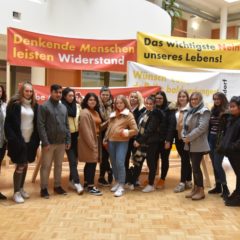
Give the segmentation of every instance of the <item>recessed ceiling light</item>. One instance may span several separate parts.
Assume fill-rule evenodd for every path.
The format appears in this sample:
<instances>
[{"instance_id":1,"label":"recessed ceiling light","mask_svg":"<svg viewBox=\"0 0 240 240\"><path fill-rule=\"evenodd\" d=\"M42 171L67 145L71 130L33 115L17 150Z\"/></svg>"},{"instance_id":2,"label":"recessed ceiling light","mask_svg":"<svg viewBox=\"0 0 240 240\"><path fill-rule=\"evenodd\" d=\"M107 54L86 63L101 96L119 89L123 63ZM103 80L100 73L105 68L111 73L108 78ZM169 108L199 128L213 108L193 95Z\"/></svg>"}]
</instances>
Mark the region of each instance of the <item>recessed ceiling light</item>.
<instances>
[{"instance_id":1,"label":"recessed ceiling light","mask_svg":"<svg viewBox=\"0 0 240 240\"><path fill-rule=\"evenodd\" d=\"M240 0L223 0L226 2L231 3L239 1Z\"/></svg>"}]
</instances>

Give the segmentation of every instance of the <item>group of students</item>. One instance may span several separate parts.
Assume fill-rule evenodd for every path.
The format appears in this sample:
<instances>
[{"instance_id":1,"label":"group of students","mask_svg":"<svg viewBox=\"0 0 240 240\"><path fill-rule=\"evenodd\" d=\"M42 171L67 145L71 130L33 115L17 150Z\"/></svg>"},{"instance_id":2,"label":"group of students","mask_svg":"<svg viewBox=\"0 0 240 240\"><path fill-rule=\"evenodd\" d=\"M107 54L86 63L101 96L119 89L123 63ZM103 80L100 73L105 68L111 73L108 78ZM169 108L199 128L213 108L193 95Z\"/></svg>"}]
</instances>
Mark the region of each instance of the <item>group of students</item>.
<instances>
[{"instance_id":1,"label":"group of students","mask_svg":"<svg viewBox=\"0 0 240 240\"><path fill-rule=\"evenodd\" d=\"M30 195L23 189L29 163L34 161L40 142L42 146L40 176L40 195L44 198L49 198L48 185L49 176L52 164L54 161L54 193L62 195L67 194L61 185L62 162L66 151L69 162L69 185L81 195L85 190L92 195L101 196L102 192L95 186L94 182L97 163L100 162L100 171L98 185L109 186L115 179L111 190L116 197L123 196L126 187L132 190L139 185L139 178L145 158L149 169L148 179L144 184L142 192L148 193L164 186L169 167L169 157L173 142L174 143L181 159L180 181L174 190L175 194L188 189L192 189L185 197L194 200L201 200L205 197L201 164L204 155L210 153L214 171L216 186L207 193L212 194L221 194L227 206L240 206L240 164L238 160L240 152L240 97L232 97L229 103L224 93L217 92L213 96L213 106L210 111L204 104L202 94L198 92L193 92L190 97L187 91L182 90L178 93L176 103L169 103L165 92L161 91L144 99L139 91L132 92L128 99L123 95L117 95L114 100L108 87L102 87L98 96L94 93L88 93L81 102L77 102L75 91L68 87L64 89L59 85L55 84L50 87L50 98L41 105L37 104L32 84L28 82L22 85L16 95L12 97L6 106L6 96L4 88L0 85L0 161L4 156L7 142L8 154L16 166L13 176L14 193L13 200L17 203L23 203ZM236 176L236 187L231 196L228 188L225 174L222 164L224 156L228 157ZM78 161L85 162L84 171L84 186L81 185L77 167ZM161 174L155 185L155 179L159 156L161 160ZM7 199L2 193L0 199Z\"/></svg>"}]
</instances>

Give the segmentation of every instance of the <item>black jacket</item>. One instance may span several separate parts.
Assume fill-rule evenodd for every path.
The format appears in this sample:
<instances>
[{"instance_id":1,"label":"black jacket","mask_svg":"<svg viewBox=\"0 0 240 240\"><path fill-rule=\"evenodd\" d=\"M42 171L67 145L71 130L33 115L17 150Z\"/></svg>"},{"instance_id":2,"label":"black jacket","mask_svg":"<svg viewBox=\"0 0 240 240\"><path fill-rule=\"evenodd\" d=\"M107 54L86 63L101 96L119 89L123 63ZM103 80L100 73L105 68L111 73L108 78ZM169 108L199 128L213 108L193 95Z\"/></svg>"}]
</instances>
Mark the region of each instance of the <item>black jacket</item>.
<instances>
[{"instance_id":1,"label":"black jacket","mask_svg":"<svg viewBox=\"0 0 240 240\"><path fill-rule=\"evenodd\" d=\"M144 107L140 109L138 108L137 108L132 112L134 116L136 122L138 125L139 119L142 113L143 114L145 112L146 108Z\"/></svg>"},{"instance_id":2,"label":"black jacket","mask_svg":"<svg viewBox=\"0 0 240 240\"><path fill-rule=\"evenodd\" d=\"M240 117L234 117L230 116L227 122L226 130L225 131L222 139L217 149L218 152L223 154L228 157L231 156L239 156L240 152Z\"/></svg>"},{"instance_id":3,"label":"black jacket","mask_svg":"<svg viewBox=\"0 0 240 240\"><path fill-rule=\"evenodd\" d=\"M11 159L12 162L17 164L26 163L26 161L31 162L33 162L35 159L38 147L39 147L39 137L37 129L37 117L38 105L36 104L34 108L34 127L32 135L30 139L28 151L27 150L26 144L23 138L21 131L21 105L18 103L14 103L11 107L7 109L4 128L7 141L8 150L8 154Z\"/></svg>"},{"instance_id":4,"label":"black jacket","mask_svg":"<svg viewBox=\"0 0 240 240\"><path fill-rule=\"evenodd\" d=\"M163 120L164 122L164 114L161 110L157 109L154 109L150 114L145 126L144 134L137 133L139 134L135 137L136 141L140 143L141 144L149 144L159 142L163 139L161 139L160 125Z\"/></svg>"}]
</instances>

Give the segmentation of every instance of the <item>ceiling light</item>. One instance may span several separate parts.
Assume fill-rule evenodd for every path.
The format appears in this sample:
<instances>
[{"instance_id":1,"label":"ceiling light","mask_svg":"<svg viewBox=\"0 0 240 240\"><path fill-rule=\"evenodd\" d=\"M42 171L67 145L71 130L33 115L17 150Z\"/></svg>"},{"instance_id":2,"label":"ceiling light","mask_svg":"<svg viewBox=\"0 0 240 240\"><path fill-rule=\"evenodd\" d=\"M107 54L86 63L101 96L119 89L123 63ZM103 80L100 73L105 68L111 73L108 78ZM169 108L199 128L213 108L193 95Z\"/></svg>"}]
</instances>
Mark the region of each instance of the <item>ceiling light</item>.
<instances>
[{"instance_id":1,"label":"ceiling light","mask_svg":"<svg viewBox=\"0 0 240 240\"><path fill-rule=\"evenodd\" d=\"M230 3L236 2L240 0L224 0L225 2Z\"/></svg>"},{"instance_id":2,"label":"ceiling light","mask_svg":"<svg viewBox=\"0 0 240 240\"><path fill-rule=\"evenodd\" d=\"M199 28L199 23L195 21L193 22L192 22L191 26L193 30L197 31Z\"/></svg>"}]
</instances>

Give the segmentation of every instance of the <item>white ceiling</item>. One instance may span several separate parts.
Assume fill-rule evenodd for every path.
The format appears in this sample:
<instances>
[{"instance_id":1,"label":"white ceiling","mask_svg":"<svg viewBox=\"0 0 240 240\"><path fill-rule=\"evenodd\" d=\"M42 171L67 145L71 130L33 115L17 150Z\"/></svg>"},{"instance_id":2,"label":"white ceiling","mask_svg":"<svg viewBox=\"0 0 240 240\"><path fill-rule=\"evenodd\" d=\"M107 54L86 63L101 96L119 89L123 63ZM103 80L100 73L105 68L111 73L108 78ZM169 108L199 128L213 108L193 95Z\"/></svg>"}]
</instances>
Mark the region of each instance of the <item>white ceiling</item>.
<instances>
[{"instance_id":1,"label":"white ceiling","mask_svg":"<svg viewBox=\"0 0 240 240\"><path fill-rule=\"evenodd\" d=\"M177 0L177 2L182 3L189 6L203 11L210 14L215 17L220 17L220 10L225 4L228 8L228 13L230 14L239 13L240 15L240 1L233 3L228 3L223 0Z\"/></svg>"}]
</instances>

